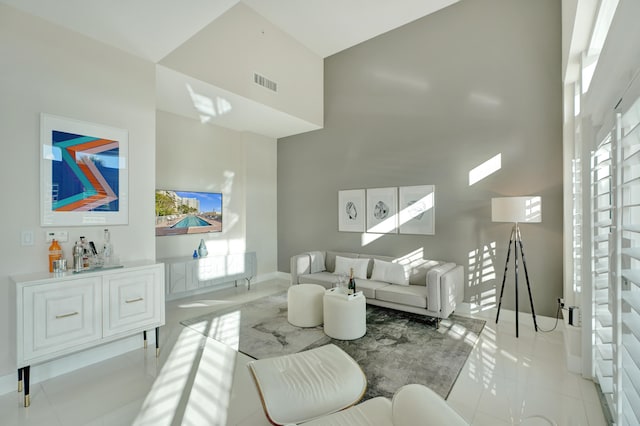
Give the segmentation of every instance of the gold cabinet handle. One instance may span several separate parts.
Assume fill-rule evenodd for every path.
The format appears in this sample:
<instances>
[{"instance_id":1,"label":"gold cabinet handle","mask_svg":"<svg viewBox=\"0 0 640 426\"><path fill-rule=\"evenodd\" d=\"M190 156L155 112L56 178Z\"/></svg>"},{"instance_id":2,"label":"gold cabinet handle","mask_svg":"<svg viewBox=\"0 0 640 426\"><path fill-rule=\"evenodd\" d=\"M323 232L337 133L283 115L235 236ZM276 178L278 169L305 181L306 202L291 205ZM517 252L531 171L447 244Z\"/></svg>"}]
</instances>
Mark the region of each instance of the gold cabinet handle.
<instances>
[{"instance_id":1,"label":"gold cabinet handle","mask_svg":"<svg viewBox=\"0 0 640 426\"><path fill-rule=\"evenodd\" d=\"M65 314L60 315L56 315L55 319L60 319L69 317L74 316L79 314L79 312L75 311L77 312L73 312Z\"/></svg>"},{"instance_id":2,"label":"gold cabinet handle","mask_svg":"<svg viewBox=\"0 0 640 426\"><path fill-rule=\"evenodd\" d=\"M141 297L139 297L135 299L125 300L125 303L133 303L145 300Z\"/></svg>"}]
</instances>

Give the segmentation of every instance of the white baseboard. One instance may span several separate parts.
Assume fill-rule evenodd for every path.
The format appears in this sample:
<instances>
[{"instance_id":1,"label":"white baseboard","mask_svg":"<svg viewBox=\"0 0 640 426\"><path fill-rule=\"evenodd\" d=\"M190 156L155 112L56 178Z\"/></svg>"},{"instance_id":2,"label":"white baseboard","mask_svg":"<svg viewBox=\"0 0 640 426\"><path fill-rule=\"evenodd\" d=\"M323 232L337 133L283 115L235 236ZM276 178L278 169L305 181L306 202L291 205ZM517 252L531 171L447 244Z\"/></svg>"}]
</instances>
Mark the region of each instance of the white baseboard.
<instances>
[{"instance_id":1,"label":"white baseboard","mask_svg":"<svg viewBox=\"0 0 640 426\"><path fill-rule=\"evenodd\" d=\"M464 302L458 305L455 312L464 315L477 317L485 319L485 320L495 322L497 311L497 307L483 308L475 304ZM552 329L556 324L556 318L538 315L536 315L536 321L538 326L547 330ZM499 320L500 322L511 323L515 324L515 311L501 308ZM529 324L533 326L533 319L531 313L518 311L519 325L525 325ZM557 329L562 330L563 328L563 322L561 318L557 322Z\"/></svg>"},{"instance_id":2,"label":"white baseboard","mask_svg":"<svg viewBox=\"0 0 640 426\"><path fill-rule=\"evenodd\" d=\"M275 279L291 280L290 279L290 274L282 272L275 271L270 273L264 274L257 276L253 281L252 279L252 284L257 283L268 281Z\"/></svg>"}]
</instances>

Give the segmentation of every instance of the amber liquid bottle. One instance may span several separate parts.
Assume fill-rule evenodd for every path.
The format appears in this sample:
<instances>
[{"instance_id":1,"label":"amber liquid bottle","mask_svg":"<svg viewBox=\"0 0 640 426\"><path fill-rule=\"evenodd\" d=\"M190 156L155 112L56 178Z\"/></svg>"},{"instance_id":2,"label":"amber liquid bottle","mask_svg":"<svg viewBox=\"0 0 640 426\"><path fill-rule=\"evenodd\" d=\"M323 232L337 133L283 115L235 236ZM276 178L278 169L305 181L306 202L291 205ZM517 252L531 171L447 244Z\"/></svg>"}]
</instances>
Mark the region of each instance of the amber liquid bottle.
<instances>
[{"instance_id":1,"label":"amber liquid bottle","mask_svg":"<svg viewBox=\"0 0 640 426\"><path fill-rule=\"evenodd\" d=\"M53 239L48 251L49 251L49 272L54 272L54 267L53 263L54 261L62 259L62 250L58 243L55 239Z\"/></svg>"},{"instance_id":2,"label":"amber liquid bottle","mask_svg":"<svg viewBox=\"0 0 640 426\"><path fill-rule=\"evenodd\" d=\"M355 280L353 274L353 268L350 268L350 276L348 284L347 292L349 295L354 294L355 294L356 290L356 285Z\"/></svg>"}]
</instances>

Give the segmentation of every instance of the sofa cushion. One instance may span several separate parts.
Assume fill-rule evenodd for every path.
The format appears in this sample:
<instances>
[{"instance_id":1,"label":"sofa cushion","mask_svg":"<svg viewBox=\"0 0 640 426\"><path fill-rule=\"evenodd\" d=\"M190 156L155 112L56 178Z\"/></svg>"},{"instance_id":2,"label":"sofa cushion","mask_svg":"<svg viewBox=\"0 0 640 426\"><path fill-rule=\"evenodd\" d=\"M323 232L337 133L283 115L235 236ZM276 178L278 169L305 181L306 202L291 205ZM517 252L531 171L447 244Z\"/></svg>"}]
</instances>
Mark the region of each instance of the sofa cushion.
<instances>
[{"instance_id":1,"label":"sofa cushion","mask_svg":"<svg viewBox=\"0 0 640 426\"><path fill-rule=\"evenodd\" d=\"M375 397L352 407L346 409L321 418L304 423L304 426L334 426L338 425L361 426L370 426L374 425L381 426L394 426L391 417L392 410L391 401L384 397Z\"/></svg>"},{"instance_id":2,"label":"sofa cushion","mask_svg":"<svg viewBox=\"0 0 640 426\"><path fill-rule=\"evenodd\" d=\"M373 270L371 275L371 279L374 280L388 282L392 284L405 285L409 285L408 279L403 265L396 263L388 262L373 258Z\"/></svg>"},{"instance_id":3,"label":"sofa cushion","mask_svg":"<svg viewBox=\"0 0 640 426\"><path fill-rule=\"evenodd\" d=\"M324 253L321 251L313 251L308 253L310 258L310 272L312 273L321 272L326 270Z\"/></svg>"},{"instance_id":4,"label":"sofa cushion","mask_svg":"<svg viewBox=\"0 0 640 426\"><path fill-rule=\"evenodd\" d=\"M325 271L311 274L304 274L298 276L298 284L307 283L314 284L318 284L323 286L327 289L334 287L337 281L337 276L331 273Z\"/></svg>"},{"instance_id":5,"label":"sofa cushion","mask_svg":"<svg viewBox=\"0 0 640 426\"><path fill-rule=\"evenodd\" d=\"M359 255L356 253L338 252L332 251L326 251L325 262L326 270L331 273L335 272L335 262L336 256L351 258L358 258Z\"/></svg>"},{"instance_id":6,"label":"sofa cushion","mask_svg":"<svg viewBox=\"0 0 640 426\"><path fill-rule=\"evenodd\" d=\"M376 299L377 290L391 285L387 282L382 282L373 280L361 279L356 279L356 291L362 291L365 298L370 299Z\"/></svg>"},{"instance_id":7,"label":"sofa cushion","mask_svg":"<svg viewBox=\"0 0 640 426\"><path fill-rule=\"evenodd\" d=\"M402 304L422 308L427 308L427 286L410 285L406 286L390 285L389 286L382 288L376 290L376 299L384 301Z\"/></svg>"},{"instance_id":8,"label":"sofa cushion","mask_svg":"<svg viewBox=\"0 0 640 426\"><path fill-rule=\"evenodd\" d=\"M368 258L381 260L387 262L393 262L396 260L394 257L375 255L369 255L359 254L360 258L364 258L366 257ZM369 265L367 278L371 278L373 270L374 264L373 260Z\"/></svg>"},{"instance_id":9,"label":"sofa cushion","mask_svg":"<svg viewBox=\"0 0 640 426\"><path fill-rule=\"evenodd\" d=\"M355 278L366 279L367 277L367 270L370 259L365 259L349 258L340 256L336 256L335 261L335 267L334 274L345 274L349 275L352 268L353 272Z\"/></svg>"}]
</instances>

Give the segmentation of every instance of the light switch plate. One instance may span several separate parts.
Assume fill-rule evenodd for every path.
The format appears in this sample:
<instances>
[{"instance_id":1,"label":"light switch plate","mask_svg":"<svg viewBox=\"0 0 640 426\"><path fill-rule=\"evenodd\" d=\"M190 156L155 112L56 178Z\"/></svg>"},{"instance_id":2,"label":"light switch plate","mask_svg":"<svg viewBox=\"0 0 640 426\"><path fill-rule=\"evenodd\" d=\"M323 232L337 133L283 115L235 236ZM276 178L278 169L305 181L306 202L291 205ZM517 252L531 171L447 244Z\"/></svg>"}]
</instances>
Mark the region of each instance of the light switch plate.
<instances>
[{"instance_id":1,"label":"light switch plate","mask_svg":"<svg viewBox=\"0 0 640 426\"><path fill-rule=\"evenodd\" d=\"M33 231L29 230L24 230L26 231L21 231L21 245L24 246L33 246L34 244L34 235Z\"/></svg>"},{"instance_id":2,"label":"light switch plate","mask_svg":"<svg viewBox=\"0 0 640 426\"><path fill-rule=\"evenodd\" d=\"M60 242L64 242L68 241L68 232L66 231L58 231L54 232L47 232L46 235L46 242L50 242L54 239L55 239Z\"/></svg>"}]
</instances>

